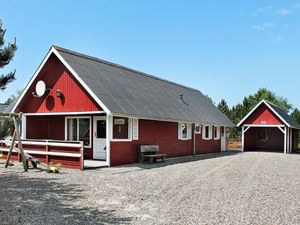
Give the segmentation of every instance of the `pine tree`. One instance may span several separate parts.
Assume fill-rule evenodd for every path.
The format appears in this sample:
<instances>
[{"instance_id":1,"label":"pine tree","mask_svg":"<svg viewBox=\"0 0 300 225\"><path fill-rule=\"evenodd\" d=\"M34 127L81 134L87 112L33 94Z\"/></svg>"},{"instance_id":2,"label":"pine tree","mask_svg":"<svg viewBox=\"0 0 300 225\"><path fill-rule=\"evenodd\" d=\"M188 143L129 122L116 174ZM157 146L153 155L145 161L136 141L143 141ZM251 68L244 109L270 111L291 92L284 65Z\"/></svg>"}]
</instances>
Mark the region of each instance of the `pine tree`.
<instances>
[{"instance_id":1,"label":"pine tree","mask_svg":"<svg viewBox=\"0 0 300 225\"><path fill-rule=\"evenodd\" d=\"M221 100L217 107L218 107L218 109L222 112L228 117L230 117L230 110L226 101L227 100L222 99Z\"/></svg>"},{"instance_id":2,"label":"pine tree","mask_svg":"<svg viewBox=\"0 0 300 225\"><path fill-rule=\"evenodd\" d=\"M291 114L291 116L299 125L300 123L300 112L296 107Z\"/></svg>"},{"instance_id":3,"label":"pine tree","mask_svg":"<svg viewBox=\"0 0 300 225\"><path fill-rule=\"evenodd\" d=\"M7 31L2 28L2 21L0 18L0 69L4 67L10 63L14 56L17 49L16 43L16 39L15 38L14 43L9 43L6 45L4 45L5 43L4 37L6 32ZM0 75L0 90L4 90L6 87L8 83L12 82L15 78L15 71L9 73L4 75Z\"/></svg>"}]
</instances>

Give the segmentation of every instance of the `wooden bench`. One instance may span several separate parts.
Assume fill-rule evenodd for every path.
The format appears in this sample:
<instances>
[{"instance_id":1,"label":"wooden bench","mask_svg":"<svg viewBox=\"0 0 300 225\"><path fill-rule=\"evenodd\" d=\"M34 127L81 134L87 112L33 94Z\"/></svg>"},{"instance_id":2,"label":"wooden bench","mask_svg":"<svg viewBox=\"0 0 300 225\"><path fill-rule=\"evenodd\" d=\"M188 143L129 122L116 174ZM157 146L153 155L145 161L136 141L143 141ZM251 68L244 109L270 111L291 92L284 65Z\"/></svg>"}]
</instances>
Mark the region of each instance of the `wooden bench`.
<instances>
[{"instance_id":1,"label":"wooden bench","mask_svg":"<svg viewBox=\"0 0 300 225\"><path fill-rule=\"evenodd\" d=\"M139 148L139 162L144 164L145 158L147 159L149 163L153 163L158 161L159 160L162 162L164 162L166 157L166 154L158 154L159 150L159 146L157 145L140 145Z\"/></svg>"}]
</instances>

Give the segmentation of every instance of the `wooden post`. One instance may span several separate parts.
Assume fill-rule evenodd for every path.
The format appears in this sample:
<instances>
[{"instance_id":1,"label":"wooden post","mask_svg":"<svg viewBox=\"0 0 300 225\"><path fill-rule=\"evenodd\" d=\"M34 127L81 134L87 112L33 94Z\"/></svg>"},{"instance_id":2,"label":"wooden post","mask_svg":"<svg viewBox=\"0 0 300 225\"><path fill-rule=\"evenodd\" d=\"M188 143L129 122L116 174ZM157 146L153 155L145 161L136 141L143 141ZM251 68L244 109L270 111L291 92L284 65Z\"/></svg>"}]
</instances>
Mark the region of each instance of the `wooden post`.
<instances>
[{"instance_id":1,"label":"wooden post","mask_svg":"<svg viewBox=\"0 0 300 225\"><path fill-rule=\"evenodd\" d=\"M245 128L243 124L242 129L242 152L244 152L244 135L245 131L244 133Z\"/></svg>"},{"instance_id":2,"label":"wooden post","mask_svg":"<svg viewBox=\"0 0 300 225\"><path fill-rule=\"evenodd\" d=\"M25 172L29 171L28 170L25 157L24 153L23 148L22 142L19 130L20 126L19 125L18 121L19 121L21 121L22 113L20 113L18 119L18 120L14 117L13 116L13 121L15 126L16 138L17 136L20 151L22 159L23 167Z\"/></svg>"},{"instance_id":3,"label":"wooden post","mask_svg":"<svg viewBox=\"0 0 300 225\"><path fill-rule=\"evenodd\" d=\"M83 171L84 169L84 155L83 150L84 152L83 143L84 142L81 142L80 153L81 153L80 162L80 170Z\"/></svg>"},{"instance_id":4,"label":"wooden post","mask_svg":"<svg viewBox=\"0 0 300 225\"><path fill-rule=\"evenodd\" d=\"M10 148L8 152L7 158L6 159L5 168L7 168L9 164L10 159L15 143L16 135L16 131L14 131L12 140Z\"/></svg>"},{"instance_id":5,"label":"wooden post","mask_svg":"<svg viewBox=\"0 0 300 225\"><path fill-rule=\"evenodd\" d=\"M284 131L284 154L287 154L287 130L285 125L284 129L285 133Z\"/></svg>"},{"instance_id":6,"label":"wooden post","mask_svg":"<svg viewBox=\"0 0 300 225\"><path fill-rule=\"evenodd\" d=\"M48 155L49 149L48 140L46 140L46 147L45 145L46 157L45 158L46 164L49 164L50 160L49 159L49 153Z\"/></svg>"}]
</instances>

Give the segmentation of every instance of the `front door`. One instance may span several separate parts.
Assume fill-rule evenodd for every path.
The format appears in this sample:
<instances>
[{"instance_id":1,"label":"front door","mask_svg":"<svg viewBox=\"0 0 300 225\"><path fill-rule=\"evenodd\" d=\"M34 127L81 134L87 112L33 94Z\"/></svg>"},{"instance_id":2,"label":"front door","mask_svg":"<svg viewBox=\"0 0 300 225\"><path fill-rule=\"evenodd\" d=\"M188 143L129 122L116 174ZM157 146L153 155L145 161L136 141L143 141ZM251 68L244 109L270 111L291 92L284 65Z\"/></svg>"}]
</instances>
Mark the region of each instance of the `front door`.
<instances>
[{"instance_id":1,"label":"front door","mask_svg":"<svg viewBox=\"0 0 300 225\"><path fill-rule=\"evenodd\" d=\"M93 158L96 159L106 160L106 117L100 116L95 116L93 122L93 136L94 134L93 143Z\"/></svg>"},{"instance_id":2,"label":"front door","mask_svg":"<svg viewBox=\"0 0 300 225\"><path fill-rule=\"evenodd\" d=\"M221 151L226 151L226 130L224 126L222 126L221 129Z\"/></svg>"}]
</instances>

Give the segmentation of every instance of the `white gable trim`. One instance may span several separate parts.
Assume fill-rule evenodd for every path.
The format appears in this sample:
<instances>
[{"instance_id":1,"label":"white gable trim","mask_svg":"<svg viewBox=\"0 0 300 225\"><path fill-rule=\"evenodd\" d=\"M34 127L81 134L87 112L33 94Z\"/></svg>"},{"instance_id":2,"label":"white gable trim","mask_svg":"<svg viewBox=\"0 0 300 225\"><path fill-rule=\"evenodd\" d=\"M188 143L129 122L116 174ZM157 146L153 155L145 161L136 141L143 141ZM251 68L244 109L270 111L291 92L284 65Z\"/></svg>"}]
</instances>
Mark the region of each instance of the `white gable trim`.
<instances>
[{"instance_id":1,"label":"white gable trim","mask_svg":"<svg viewBox=\"0 0 300 225\"><path fill-rule=\"evenodd\" d=\"M59 53L54 47L51 47L51 48L46 56L43 60L25 88L20 97L14 106L12 110L12 112L14 112L27 92L30 87L35 80L41 70L45 64L48 60L52 53L58 57L58 58L64 65L72 74L83 87L90 95L99 105L109 116L111 113L110 111L103 103L93 92L78 75L73 69L63 58Z\"/></svg>"},{"instance_id":2,"label":"white gable trim","mask_svg":"<svg viewBox=\"0 0 300 225\"><path fill-rule=\"evenodd\" d=\"M237 126L241 126L242 123L243 125L243 123L257 108L263 103L279 118L282 122L289 127L291 127L291 125L287 123L288 122L284 120L272 107L267 101L263 99L263 100L260 101L246 116L239 122Z\"/></svg>"}]
</instances>

